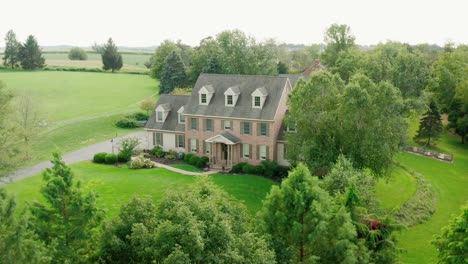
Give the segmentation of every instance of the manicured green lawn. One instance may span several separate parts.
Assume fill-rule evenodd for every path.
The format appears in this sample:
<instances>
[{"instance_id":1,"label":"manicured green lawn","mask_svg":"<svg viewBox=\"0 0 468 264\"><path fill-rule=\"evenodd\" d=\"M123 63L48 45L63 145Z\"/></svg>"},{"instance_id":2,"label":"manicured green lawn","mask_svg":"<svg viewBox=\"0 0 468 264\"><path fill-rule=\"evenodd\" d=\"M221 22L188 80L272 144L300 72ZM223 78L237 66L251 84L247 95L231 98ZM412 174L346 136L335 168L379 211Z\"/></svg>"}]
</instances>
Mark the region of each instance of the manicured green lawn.
<instances>
[{"instance_id":1,"label":"manicured green lawn","mask_svg":"<svg viewBox=\"0 0 468 264\"><path fill-rule=\"evenodd\" d=\"M446 225L451 217L460 213L460 207L468 201L468 146L460 144L460 138L447 133L443 135L437 147L439 151L446 153L450 153L454 155L454 163L448 163L420 156L405 153L398 156L397 161L411 169L423 175L433 186L438 196L437 210L428 222L415 226L402 233L399 245L407 251L401 255L403 263L435 263L436 251L435 247L430 244L436 234L439 234L442 227Z\"/></svg>"},{"instance_id":2,"label":"manicured green lawn","mask_svg":"<svg viewBox=\"0 0 468 264\"><path fill-rule=\"evenodd\" d=\"M172 164L169 166L176 168L191 172L203 172L203 170L199 169L199 168L189 164L180 163L182 164Z\"/></svg>"},{"instance_id":3,"label":"manicured green lawn","mask_svg":"<svg viewBox=\"0 0 468 264\"><path fill-rule=\"evenodd\" d=\"M158 92L157 83L149 77L144 75L76 72L31 71L12 71L0 70L0 80L6 83L8 88L17 94L26 89L31 94L39 112L40 119L49 122L46 128L40 129L31 142L31 159L24 165L28 165L49 159L51 151L58 151L66 153L94 143L132 132L137 130L120 129L115 126L115 122L122 114L139 111L139 101Z\"/></svg>"},{"instance_id":4,"label":"manicured green lawn","mask_svg":"<svg viewBox=\"0 0 468 264\"><path fill-rule=\"evenodd\" d=\"M146 197L151 197L156 203L164 196L167 191L182 191L190 187L196 180L198 176L192 176L184 175L163 169L130 170L130 169L106 165L100 165L89 162L81 162L71 166L76 178L81 180L83 188L87 190L93 190L99 194L98 202L100 206L106 208L108 216L116 216L121 205L125 203L132 197L136 195ZM234 175L215 174L210 176L214 183L236 198L244 202L248 209L252 214L256 213L261 207L261 202L269 191L274 182L261 177L244 175L240 176ZM39 191L42 184L42 179L41 175L37 175L5 186L7 191L15 194L20 207L23 207L26 202L31 203L35 201L41 201L42 197Z\"/></svg>"},{"instance_id":5,"label":"manicured green lawn","mask_svg":"<svg viewBox=\"0 0 468 264\"><path fill-rule=\"evenodd\" d=\"M397 209L401 206L415 194L417 187L417 183L415 178L407 171L401 167L395 166L392 171L392 176L388 178L383 178L379 179L376 185L376 194L380 201L381 208L386 209Z\"/></svg>"}]
</instances>

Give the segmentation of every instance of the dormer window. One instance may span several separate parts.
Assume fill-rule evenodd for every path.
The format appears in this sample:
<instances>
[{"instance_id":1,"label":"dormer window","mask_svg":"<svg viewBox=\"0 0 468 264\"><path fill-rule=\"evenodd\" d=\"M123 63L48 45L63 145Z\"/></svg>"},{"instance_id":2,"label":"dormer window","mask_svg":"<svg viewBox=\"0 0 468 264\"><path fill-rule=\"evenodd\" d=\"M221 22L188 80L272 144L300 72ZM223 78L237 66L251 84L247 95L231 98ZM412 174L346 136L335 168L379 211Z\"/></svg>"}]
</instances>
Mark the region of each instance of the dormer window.
<instances>
[{"instance_id":1,"label":"dormer window","mask_svg":"<svg viewBox=\"0 0 468 264\"><path fill-rule=\"evenodd\" d=\"M157 122L163 122L163 118L164 114L162 111L158 111L156 112L157 116Z\"/></svg>"},{"instance_id":2,"label":"dormer window","mask_svg":"<svg viewBox=\"0 0 468 264\"><path fill-rule=\"evenodd\" d=\"M261 107L261 97L257 96L255 96L254 99L254 106L257 107Z\"/></svg>"},{"instance_id":3,"label":"dormer window","mask_svg":"<svg viewBox=\"0 0 468 264\"><path fill-rule=\"evenodd\" d=\"M261 88L258 88L251 94L252 98L252 108L262 109L266 100L267 94L268 96L267 90L263 87L259 87Z\"/></svg>"},{"instance_id":4,"label":"dormer window","mask_svg":"<svg viewBox=\"0 0 468 264\"><path fill-rule=\"evenodd\" d=\"M164 122L168 115L171 109L171 108L170 104L161 104L157 106L155 110L156 114L156 122Z\"/></svg>"},{"instance_id":5,"label":"dormer window","mask_svg":"<svg viewBox=\"0 0 468 264\"><path fill-rule=\"evenodd\" d=\"M210 101L213 96L215 91L212 85L207 85L209 86L205 86L201 87L198 93L199 95L199 104L202 105L209 105Z\"/></svg>"},{"instance_id":6,"label":"dormer window","mask_svg":"<svg viewBox=\"0 0 468 264\"><path fill-rule=\"evenodd\" d=\"M178 123L181 124L185 124L185 118L183 114L184 110L184 109L183 105L177 112L178 112Z\"/></svg>"},{"instance_id":7,"label":"dormer window","mask_svg":"<svg viewBox=\"0 0 468 264\"><path fill-rule=\"evenodd\" d=\"M233 107L235 106L239 96L240 92L240 91L238 86L235 86L228 88L224 94L225 96L225 106L229 107Z\"/></svg>"}]
</instances>

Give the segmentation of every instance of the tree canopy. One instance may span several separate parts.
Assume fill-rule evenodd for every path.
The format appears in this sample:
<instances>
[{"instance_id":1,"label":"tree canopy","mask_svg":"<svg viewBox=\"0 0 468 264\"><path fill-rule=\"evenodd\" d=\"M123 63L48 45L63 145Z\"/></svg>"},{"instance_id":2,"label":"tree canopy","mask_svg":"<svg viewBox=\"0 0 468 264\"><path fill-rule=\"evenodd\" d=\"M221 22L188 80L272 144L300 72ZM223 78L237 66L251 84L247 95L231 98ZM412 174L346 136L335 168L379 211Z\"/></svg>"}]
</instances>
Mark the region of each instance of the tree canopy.
<instances>
[{"instance_id":1,"label":"tree canopy","mask_svg":"<svg viewBox=\"0 0 468 264\"><path fill-rule=\"evenodd\" d=\"M25 43L21 46L19 56L20 58L20 62L23 69L32 70L34 70L42 68L45 66L45 60L43 56L42 57L42 52L35 37L31 35L29 35Z\"/></svg>"},{"instance_id":2,"label":"tree canopy","mask_svg":"<svg viewBox=\"0 0 468 264\"><path fill-rule=\"evenodd\" d=\"M21 44L16 38L16 34L12 31L14 30L9 30L6 35L5 38L5 47L3 59L3 64L8 67L13 68L17 67L20 61L20 54Z\"/></svg>"},{"instance_id":3,"label":"tree canopy","mask_svg":"<svg viewBox=\"0 0 468 264\"><path fill-rule=\"evenodd\" d=\"M72 60L87 60L87 55L86 51L78 47L73 47L75 48L70 49L68 56L69 59Z\"/></svg>"},{"instance_id":4,"label":"tree canopy","mask_svg":"<svg viewBox=\"0 0 468 264\"><path fill-rule=\"evenodd\" d=\"M422 139L426 139L426 145L430 146L432 140L433 146L442 132L443 128L442 119L435 101L432 99L429 105L429 108L422 118L421 117L419 128L414 138L416 140Z\"/></svg>"},{"instance_id":5,"label":"tree canopy","mask_svg":"<svg viewBox=\"0 0 468 264\"><path fill-rule=\"evenodd\" d=\"M107 43L102 47L102 51L101 56L104 70L111 70L113 74L116 70L120 70L123 66L123 62L122 57L120 53L118 53L118 49L111 38L109 38Z\"/></svg>"},{"instance_id":6,"label":"tree canopy","mask_svg":"<svg viewBox=\"0 0 468 264\"><path fill-rule=\"evenodd\" d=\"M182 87L186 79L185 71L185 67L179 55L174 51L168 55L165 60L163 66L160 81L160 85L159 94L166 94L171 92L177 87Z\"/></svg>"},{"instance_id":7,"label":"tree canopy","mask_svg":"<svg viewBox=\"0 0 468 264\"><path fill-rule=\"evenodd\" d=\"M295 124L297 132L288 134L288 156L292 162L303 161L312 171L323 176L341 153L348 157L357 168L369 168L375 173L381 175L387 171L398 148L400 141L406 130L407 124L403 114L404 106L400 92L388 82L375 83L365 76L360 74L354 75L346 86L339 76L323 71L314 74L307 82L299 81L290 96L289 103L289 115L286 122L290 124Z\"/></svg>"},{"instance_id":8,"label":"tree canopy","mask_svg":"<svg viewBox=\"0 0 468 264\"><path fill-rule=\"evenodd\" d=\"M351 34L351 30L349 26L344 24L332 24L326 31L324 39L325 44L327 45L324 52L321 55L322 59L324 63L327 67L334 67L338 58L338 54L343 51L346 51L353 48L355 45L355 37Z\"/></svg>"}]
</instances>

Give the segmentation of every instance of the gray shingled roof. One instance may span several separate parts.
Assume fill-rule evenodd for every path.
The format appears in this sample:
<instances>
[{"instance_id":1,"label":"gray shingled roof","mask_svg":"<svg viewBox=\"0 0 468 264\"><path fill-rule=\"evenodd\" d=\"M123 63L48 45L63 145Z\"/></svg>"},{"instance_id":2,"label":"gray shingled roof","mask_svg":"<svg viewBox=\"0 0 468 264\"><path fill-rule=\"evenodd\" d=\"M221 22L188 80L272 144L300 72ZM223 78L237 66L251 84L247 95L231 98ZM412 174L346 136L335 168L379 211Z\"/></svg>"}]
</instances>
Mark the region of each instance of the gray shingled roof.
<instances>
[{"instance_id":1,"label":"gray shingled roof","mask_svg":"<svg viewBox=\"0 0 468 264\"><path fill-rule=\"evenodd\" d=\"M181 107L186 105L190 97L191 96L185 95L170 95L164 94L160 96L155 108L161 105L164 109L170 109L169 113L164 123L160 122L156 122L156 113L157 112L153 111L151 116L145 126L145 129L153 129L171 131L176 131L185 132L185 125L178 123L178 111Z\"/></svg>"},{"instance_id":2,"label":"gray shingled roof","mask_svg":"<svg viewBox=\"0 0 468 264\"><path fill-rule=\"evenodd\" d=\"M241 142L241 140L239 138L232 134L227 131L225 131L220 135L234 143L235 144Z\"/></svg>"},{"instance_id":3,"label":"gray shingled roof","mask_svg":"<svg viewBox=\"0 0 468 264\"><path fill-rule=\"evenodd\" d=\"M213 116L231 118L238 118L267 120L273 120L279 104L280 99L286 84L287 77L271 76L237 75L215 74L201 74L198 79L193 89L193 91L184 113L188 115L194 115ZM257 89L263 87L268 94L264 105L262 109L256 109L252 108L252 99L251 94ZM199 105L198 93L201 87L211 85L215 91L213 97L208 105ZM240 93L235 107L226 107L224 92L233 86L238 86Z\"/></svg>"}]
</instances>

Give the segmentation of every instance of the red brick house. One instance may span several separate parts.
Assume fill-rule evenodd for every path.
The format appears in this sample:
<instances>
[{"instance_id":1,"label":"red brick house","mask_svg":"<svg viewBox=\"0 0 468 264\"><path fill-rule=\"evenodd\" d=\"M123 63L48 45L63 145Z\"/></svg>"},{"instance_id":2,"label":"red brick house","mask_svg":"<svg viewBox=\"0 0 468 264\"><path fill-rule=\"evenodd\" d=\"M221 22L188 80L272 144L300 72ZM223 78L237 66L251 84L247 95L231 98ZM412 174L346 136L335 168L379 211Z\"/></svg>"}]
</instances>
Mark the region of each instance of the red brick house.
<instances>
[{"instance_id":1,"label":"red brick house","mask_svg":"<svg viewBox=\"0 0 468 264\"><path fill-rule=\"evenodd\" d=\"M165 151L174 150L178 152L194 153L200 156L208 156L212 167L227 169L240 162L247 162L251 164L259 164L263 160L275 160L281 165L288 165L285 155L285 148L284 130L288 130L283 123L287 108L287 99L297 79L290 76L263 76L241 75L211 74L201 74L198 79L190 95L161 95L153 113L145 127L148 134L150 144L149 148L156 146L162 146Z\"/></svg>"}]
</instances>

